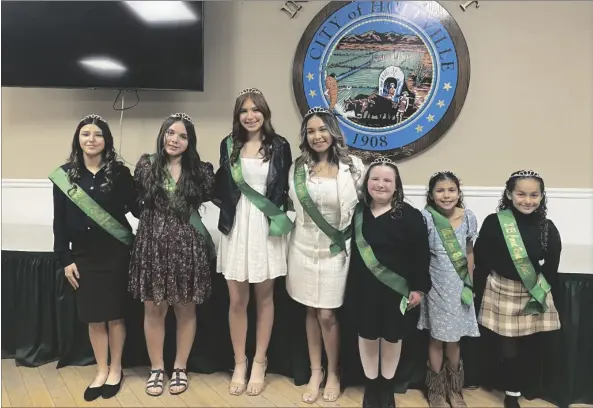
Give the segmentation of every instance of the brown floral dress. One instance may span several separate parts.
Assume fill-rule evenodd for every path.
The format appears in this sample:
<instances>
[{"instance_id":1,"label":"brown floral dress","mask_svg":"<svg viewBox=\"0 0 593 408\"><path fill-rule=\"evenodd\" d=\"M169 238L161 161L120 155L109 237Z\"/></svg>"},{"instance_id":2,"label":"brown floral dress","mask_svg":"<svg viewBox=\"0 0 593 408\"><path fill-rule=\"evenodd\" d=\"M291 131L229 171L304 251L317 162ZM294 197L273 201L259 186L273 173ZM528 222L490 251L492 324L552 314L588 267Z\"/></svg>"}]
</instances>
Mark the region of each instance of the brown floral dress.
<instances>
[{"instance_id":1,"label":"brown floral dress","mask_svg":"<svg viewBox=\"0 0 593 408\"><path fill-rule=\"evenodd\" d=\"M181 217L172 210L168 199L157 197L154 206L142 206L137 233L131 256L128 290L134 297L142 301L167 302L171 304L203 303L211 295L211 275L206 240L189 223L189 216ZM138 162L134 175L134 181L142 198L151 166L149 155L143 155ZM200 162L201 171L205 179L202 187L204 202L212 199L214 186L214 176L213 167L210 163Z\"/></svg>"}]
</instances>

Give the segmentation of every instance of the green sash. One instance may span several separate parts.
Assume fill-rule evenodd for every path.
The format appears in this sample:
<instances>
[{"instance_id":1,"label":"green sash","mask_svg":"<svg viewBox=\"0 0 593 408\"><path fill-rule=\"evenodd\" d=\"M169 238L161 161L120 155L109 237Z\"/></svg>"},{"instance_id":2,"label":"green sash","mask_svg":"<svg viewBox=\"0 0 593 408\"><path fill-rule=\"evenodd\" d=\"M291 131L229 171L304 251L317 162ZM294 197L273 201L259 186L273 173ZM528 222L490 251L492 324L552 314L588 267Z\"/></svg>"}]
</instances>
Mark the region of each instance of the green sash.
<instances>
[{"instance_id":1,"label":"green sash","mask_svg":"<svg viewBox=\"0 0 593 408\"><path fill-rule=\"evenodd\" d=\"M546 295L552 289L542 274L538 275L540 279L539 283L535 269L530 261L524 244L514 216L510 209L498 211L497 215L509 253L519 275L523 283L530 293L531 297L525 308L525 314L537 314L545 312L548 307L546 303Z\"/></svg>"},{"instance_id":2,"label":"green sash","mask_svg":"<svg viewBox=\"0 0 593 408\"><path fill-rule=\"evenodd\" d=\"M346 247L346 239L350 237L352 233L351 225L347 227L344 231L340 231L330 225L323 217L319 211L308 193L304 163L300 159L295 163L294 178L295 193L304 209L314 222L332 241L330 248L330 252L335 255L342 251L347 252Z\"/></svg>"},{"instance_id":3,"label":"green sash","mask_svg":"<svg viewBox=\"0 0 593 408\"><path fill-rule=\"evenodd\" d=\"M189 222L192 227L200 234L205 238L207 244L208 254L210 260L216 258L216 254L215 247L213 240L209 232L203 223L200 215L198 211L194 209L191 211L190 216ZM166 178L163 187L168 194L171 200L173 200L175 196L176 187L176 183L171 174L165 169L166 173ZM154 155L150 155L151 164L153 163L155 158Z\"/></svg>"},{"instance_id":4,"label":"green sash","mask_svg":"<svg viewBox=\"0 0 593 408\"><path fill-rule=\"evenodd\" d=\"M361 256L366 266L379 280L390 288L403 296L400 305L400 311L403 315L406 311L410 291L406 280L380 263L375 256L373 250L364 237L362 232L363 216L363 203L359 203L356 208L354 219L355 241Z\"/></svg>"},{"instance_id":5,"label":"green sash","mask_svg":"<svg viewBox=\"0 0 593 408\"><path fill-rule=\"evenodd\" d=\"M76 185L76 189L70 191L75 185L70 182L65 171L60 167L49 174L49 179L76 205L90 218L101 227L115 238L126 245L131 246L135 237L132 232L118 221L110 214L97 204L80 186Z\"/></svg>"},{"instance_id":6,"label":"green sash","mask_svg":"<svg viewBox=\"0 0 593 408\"><path fill-rule=\"evenodd\" d=\"M461 246L457 239L454 231L447 218L442 215L430 206L425 209L431 214L438 233L449 258L453 265L457 273L463 282L464 286L461 295L462 302L467 305L471 305L473 298L473 285L468 270L468 265L466 256L464 256Z\"/></svg>"},{"instance_id":7,"label":"green sash","mask_svg":"<svg viewBox=\"0 0 593 408\"><path fill-rule=\"evenodd\" d=\"M288 216L284 212L265 197L259 193L246 183L243 177L240 157L235 163L230 163L232 177L238 188L248 199L254 205L271 221L269 231L269 236L273 236L277 237L288 234L293 229L293 223ZM232 152L232 136L227 137L227 148L229 160Z\"/></svg>"}]
</instances>

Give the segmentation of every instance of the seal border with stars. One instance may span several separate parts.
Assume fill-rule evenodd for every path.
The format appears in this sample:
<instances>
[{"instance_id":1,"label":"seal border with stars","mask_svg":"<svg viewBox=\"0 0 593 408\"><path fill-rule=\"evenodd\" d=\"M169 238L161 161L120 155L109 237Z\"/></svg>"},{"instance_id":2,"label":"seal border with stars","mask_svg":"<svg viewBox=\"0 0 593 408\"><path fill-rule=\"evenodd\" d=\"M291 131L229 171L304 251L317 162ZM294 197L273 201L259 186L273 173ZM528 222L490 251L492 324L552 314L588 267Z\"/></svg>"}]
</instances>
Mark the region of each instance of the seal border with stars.
<instances>
[{"instance_id":1,"label":"seal border with stars","mask_svg":"<svg viewBox=\"0 0 593 408\"><path fill-rule=\"evenodd\" d=\"M388 157L395 161L399 161L412 157L428 148L445 135L457 118L464 104L468 91L470 79L470 59L466 41L459 27L456 22L446 9L436 1L423 2L425 6L429 2L432 17L438 19L439 24L444 27L455 48L457 68L457 78L454 95L449 104L440 107L446 107L446 112L430 131L412 142L396 148L385 150L360 149L349 144L349 150L369 163L379 156ZM341 9L356 2L348 1L332 1L319 11L306 28L300 40L295 53L292 76L293 92L300 112L303 117L312 106L307 100L304 72L308 49L321 27ZM435 100L433 104L437 105L442 102ZM345 125L340 121L343 131ZM441 88L447 84L440 84ZM393 133L398 133L396 128Z\"/></svg>"}]
</instances>

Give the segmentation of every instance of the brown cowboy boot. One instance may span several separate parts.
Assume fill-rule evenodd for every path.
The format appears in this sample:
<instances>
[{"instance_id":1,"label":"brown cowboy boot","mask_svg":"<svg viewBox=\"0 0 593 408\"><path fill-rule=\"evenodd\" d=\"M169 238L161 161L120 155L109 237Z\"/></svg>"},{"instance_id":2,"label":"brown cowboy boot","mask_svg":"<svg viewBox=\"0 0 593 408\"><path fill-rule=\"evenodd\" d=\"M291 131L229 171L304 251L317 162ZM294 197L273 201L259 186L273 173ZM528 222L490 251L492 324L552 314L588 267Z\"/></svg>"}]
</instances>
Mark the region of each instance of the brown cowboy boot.
<instances>
[{"instance_id":1,"label":"brown cowboy boot","mask_svg":"<svg viewBox=\"0 0 593 408\"><path fill-rule=\"evenodd\" d=\"M447 361L446 365L447 377L447 395L452 408L463 408L468 407L464 400L462 392L464 380L464 376L463 363L460 359L459 368L458 372L452 369Z\"/></svg>"},{"instance_id":2,"label":"brown cowboy boot","mask_svg":"<svg viewBox=\"0 0 593 408\"><path fill-rule=\"evenodd\" d=\"M430 408L449 408L449 405L446 400L446 373L445 368L438 373L432 370L429 361L427 364L426 383L428 390L427 395Z\"/></svg>"}]
</instances>

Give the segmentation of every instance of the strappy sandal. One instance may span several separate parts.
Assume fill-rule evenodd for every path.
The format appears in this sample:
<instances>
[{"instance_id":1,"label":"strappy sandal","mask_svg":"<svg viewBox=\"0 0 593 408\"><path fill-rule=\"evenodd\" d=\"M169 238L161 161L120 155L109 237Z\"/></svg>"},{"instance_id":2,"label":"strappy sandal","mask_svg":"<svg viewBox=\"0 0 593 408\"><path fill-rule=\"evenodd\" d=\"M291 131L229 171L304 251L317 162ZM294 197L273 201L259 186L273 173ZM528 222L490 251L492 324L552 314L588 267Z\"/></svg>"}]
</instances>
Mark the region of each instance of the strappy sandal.
<instances>
[{"instance_id":1,"label":"strappy sandal","mask_svg":"<svg viewBox=\"0 0 593 408\"><path fill-rule=\"evenodd\" d=\"M264 390L265 386L265 371L267 370L267 366L268 362L266 357L264 361L264 362L261 363L254 360L253 364L263 365L264 367L264 377L263 381L257 383L249 381L248 385L247 386L247 394L250 396L256 396L260 394Z\"/></svg>"},{"instance_id":2,"label":"strappy sandal","mask_svg":"<svg viewBox=\"0 0 593 408\"><path fill-rule=\"evenodd\" d=\"M154 397L158 397L163 393L164 387L163 388L164 374L165 374L163 369L153 369L155 370L150 370L148 378L146 385L145 392L149 395ZM159 388L160 390L155 393L149 391L149 388ZM153 375L155 375L154 380L149 380Z\"/></svg>"},{"instance_id":3,"label":"strappy sandal","mask_svg":"<svg viewBox=\"0 0 593 408\"><path fill-rule=\"evenodd\" d=\"M327 382L323 393L323 400L326 402L335 402L339 398L341 391L341 385L340 385L336 388L327 387ZM339 380L338 370L336 370L336 374Z\"/></svg>"},{"instance_id":4,"label":"strappy sandal","mask_svg":"<svg viewBox=\"0 0 593 408\"><path fill-rule=\"evenodd\" d=\"M172 373L171 380L169 386L169 391L171 395L178 395L186 391L188 387L188 378L187 369L183 368L175 368ZM173 387L184 387L180 390L174 391L171 389ZM181 373L185 374L185 378L181 378Z\"/></svg>"},{"instance_id":5,"label":"strappy sandal","mask_svg":"<svg viewBox=\"0 0 593 408\"><path fill-rule=\"evenodd\" d=\"M229 395L238 396L242 395L245 391L247 386L246 387L247 379L247 372L248 360L246 357L245 360L239 364L235 363L235 367L238 365L244 364L245 366L245 376L242 383L230 381L228 388Z\"/></svg>"},{"instance_id":6,"label":"strappy sandal","mask_svg":"<svg viewBox=\"0 0 593 408\"><path fill-rule=\"evenodd\" d=\"M313 387L307 386L302 396L302 400L304 403L311 404L315 403L319 397L319 393L324 383L325 379L325 371L322 366L321 368L311 368L311 372L316 371L322 371L322 377L318 387L315 390Z\"/></svg>"}]
</instances>

